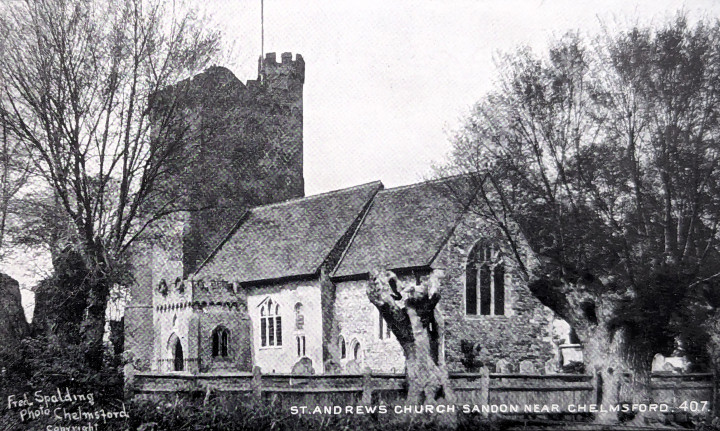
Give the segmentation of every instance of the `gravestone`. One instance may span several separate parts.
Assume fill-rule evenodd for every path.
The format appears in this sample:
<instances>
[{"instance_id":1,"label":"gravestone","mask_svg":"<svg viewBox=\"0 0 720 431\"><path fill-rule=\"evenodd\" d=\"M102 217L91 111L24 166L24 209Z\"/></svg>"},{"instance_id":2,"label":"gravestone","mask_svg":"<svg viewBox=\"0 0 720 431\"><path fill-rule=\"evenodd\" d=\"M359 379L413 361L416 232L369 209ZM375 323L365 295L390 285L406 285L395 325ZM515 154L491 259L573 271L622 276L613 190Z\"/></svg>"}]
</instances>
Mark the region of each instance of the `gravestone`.
<instances>
[{"instance_id":1,"label":"gravestone","mask_svg":"<svg viewBox=\"0 0 720 431\"><path fill-rule=\"evenodd\" d=\"M324 364L324 372L327 374L336 374L341 373L342 369L341 365L337 362L333 360L327 360Z\"/></svg>"},{"instance_id":2,"label":"gravestone","mask_svg":"<svg viewBox=\"0 0 720 431\"><path fill-rule=\"evenodd\" d=\"M545 374L556 374L558 370L558 359L556 358L552 358L545 362L544 366L544 370Z\"/></svg>"},{"instance_id":3,"label":"gravestone","mask_svg":"<svg viewBox=\"0 0 720 431\"><path fill-rule=\"evenodd\" d=\"M345 366L345 370L347 374L358 374L362 373L362 368L360 364L355 360L349 360Z\"/></svg>"},{"instance_id":4,"label":"gravestone","mask_svg":"<svg viewBox=\"0 0 720 431\"><path fill-rule=\"evenodd\" d=\"M304 357L297 362L292 366L291 374L296 375L314 375L315 371L312 365L312 359Z\"/></svg>"},{"instance_id":5,"label":"gravestone","mask_svg":"<svg viewBox=\"0 0 720 431\"><path fill-rule=\"evenodd\" d=\"M502 374L507 374L512 373L512 370L510 362L503 358L496 362L496 372Z\"/></svg>"},{"instance_id":6,"label":"gravestone","mask_svg":"<svg viewBox=\"0 0 720 431\"><path fill-rule=\"evenodd\" d=\"M519 373L522 374L536 374L537 372L535 366L533 362L529 360L524 360L520 362L519 369Z\"/></svg>"},{"instance_id":7,"label":"gravestone","mask_svg":"<svg viewBox=\"0 0 720 431\"><path fill-rule=\"evenodd\" d=\"M653 358L651 366L651 371L654 372L662 371L663 367L665 363L665 358L663 354L657 353Z\"/></svg>"}]
</instances>

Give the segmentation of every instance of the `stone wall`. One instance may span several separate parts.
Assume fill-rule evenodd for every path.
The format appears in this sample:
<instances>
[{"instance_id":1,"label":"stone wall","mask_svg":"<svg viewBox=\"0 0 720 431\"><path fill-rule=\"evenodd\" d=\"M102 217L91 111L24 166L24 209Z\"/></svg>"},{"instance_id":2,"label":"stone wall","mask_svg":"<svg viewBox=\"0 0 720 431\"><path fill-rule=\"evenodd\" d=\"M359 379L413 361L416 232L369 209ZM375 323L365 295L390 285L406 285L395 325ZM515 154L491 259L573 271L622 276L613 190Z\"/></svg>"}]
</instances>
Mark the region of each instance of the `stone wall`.
<instances>
[{"instance_id":1,"label":"stone wall","mask_svg":"<svg viewBox=\"0 0 720 431\"><path fill-rule=\"evenodd\" d=\"M501 358L517 364L524 360L532 361L536 369L543 370L545 363L556 355L552 339L552 322L554 313L535 298L517 274L508 249L503 249L505 268L505 315L466 315L465 300L465 269L469 252L478 240L492 241L503 248L505 243L500 235L484 222L468 215L458 226L432 266L446 271L441 284L441 301L439 305L445 318L446 332L445 352L449 369L453 371L464 371L462 344L473 346L477 359L492 368Z\"/></svg>"},{"instance_id":2,"label":"stone wall","mask_svg":"<svg viewBox=\"0 0 720 431\"><path fill-rule=\"evenodd\" d=\"M185 371L196 371L199 364L197 343L198 325L198 319L195 314L192 299L192 289L181 282L177 283L173 281L168 282L161 278L154 290L154 356L153 371L167 372L173 370L174 351L170 341L173 336L179 337L183 350L183 355L186 362Z\"/></svg>"},{"instance_id":3,"label":"stone wall","mask_svg":"<svg viewBox=\"0 0 720 431\"><path fill-rule=\"evenodd\" d=\"M130 288L130 298L124 312L124 350L130 353L136 369L142 371L155 370L158 364L157 360L163 352L160 347L158 339L161 321L169 319L165 315L161 318L154 310L154 306L164 305L166 299L162 299L155 303L158 285L163 279L169 287L174 286L176 280L182 276L182 236L189 217L188 213L178 213L157 224L139 241L134 244L130 252L130 260L133 279Z\"/></svg>"},{"instance_id":4,"label":"stone wall","mask_svg":"<svg viewBox=\"0 0 720 431\"><path fill-rule=\"evenodd\" d=\"M210 372L223 370L240 371L252 371L251 325L248 317L245 303L240 304L236 303L224 304L217 303L196 312L199 322L197 339L200 361L200 372ZM228 356L223 358L220 354L214 358L212 354L213 340L213 331L220 326L225 328L229 331Z\"/></svg>"},{"instance_id":5,"label":"stone wall","mask_svg":"<svg viewBox=\"0 0 720 431\"><path fill-rule=\"evenodd\" d=\"M367 280L340 281L336 285L335 320L339 334L345 339L346 347L346 358L342 359L339 351L337 338L333 346L334 358L338 358L341 365L348 372L348 363L354 361L353 354L353 346L355 342L359 342L361 347L361 356L359 362L361 367L368 367L374 371L381 372L403 372L405 361L401 346L393 334L388 338L380 338L379 311L369 300L366 293Z\"/></svg>"}]
</instances>

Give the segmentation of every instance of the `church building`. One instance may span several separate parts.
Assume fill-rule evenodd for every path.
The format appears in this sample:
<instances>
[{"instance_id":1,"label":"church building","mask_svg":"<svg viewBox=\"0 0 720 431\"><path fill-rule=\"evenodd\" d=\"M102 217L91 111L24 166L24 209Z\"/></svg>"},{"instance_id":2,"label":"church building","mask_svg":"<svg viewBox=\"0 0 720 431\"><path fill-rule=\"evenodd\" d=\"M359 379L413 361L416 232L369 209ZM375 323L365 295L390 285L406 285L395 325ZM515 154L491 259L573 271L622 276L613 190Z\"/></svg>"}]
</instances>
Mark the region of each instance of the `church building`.
<instances>
[{"instance_id":1,"label":"church building","mask_svg":"<svg viewBox=\"0 0 720 431\"><path fill-rule=\"evenodd\" d=\"M283 186L286 192L242 204L242 211L207 233L216 243L203 254L186 239L203 231L187 227L202 225L189 214L165 225L161 239L138 252L135 260L136 282L132 289L133 302L126 312L126 350L132 350L142 370L164 373L211 373L249 370L258 365L263 373L356 373L368 368L377 372L404 372L404 359L401 346L366 294L370 270L391 269L403 282L421 284L433 277L440 279L440 309L444 318L446 333L441 351L451 371L470 370L480 362L493 368L500 360L518 365L522 360L540 369L557 354L552 338L553 313L534 297L518 274L501 235L487 222L471 212L456 192L466 186L464 177L454 177L387 189L380 181L311 196L301 196L302 158L293 152L297 163L284 170L287 182L268 181L263 187ZM285 142L302 149L302 112L285 111L294 118L296 142ZM261 58L261 68L292 64L296 72L298 63L283 53L283 63ZM287 84L273 90L287 95ZM282 102L273 115L283 115Z\"/></svg>"}]
</instances>

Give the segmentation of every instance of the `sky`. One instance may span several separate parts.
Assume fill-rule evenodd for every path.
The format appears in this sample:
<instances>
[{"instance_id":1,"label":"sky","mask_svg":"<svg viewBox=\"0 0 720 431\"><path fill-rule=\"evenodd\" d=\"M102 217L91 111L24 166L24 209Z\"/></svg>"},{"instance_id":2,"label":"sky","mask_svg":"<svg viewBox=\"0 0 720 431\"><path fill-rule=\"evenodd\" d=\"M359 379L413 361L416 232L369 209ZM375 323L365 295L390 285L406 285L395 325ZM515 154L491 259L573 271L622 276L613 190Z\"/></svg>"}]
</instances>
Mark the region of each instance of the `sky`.
<instances>
[{"instance_id":1,"label":"sky","mask_svg":"<svg viewBox=\"0 0 720 431\"><path fill-rule=\"evenodd\" d=\"M574 29L592 35L600 32L604 24L612 29L634 23L662 23L682 9L693 17L720 17L720 2L714 1L492 0L351 1L347 0L264 0L265 52L290 52L302 54L306 64L304 95L304 175L307 195L379 180L389 187L413 183L430 176L432 163L441 163L451 149L450 138L477 100L490 89L496 72L493 57L523 44L540 52L554 38ZM257 77L257 60L261 51L260 0L206 0L199 4L212 17L233 47L227 66L243 81Z\"/></svg>"},{"instance_id":2,"label":"sky","mask_svg":"<svg viewBox=\"0 0 720 431\"><path fill-rule=\"evenodd\" d=\"M587 35L599 34L604 26L612 29L638 23L644 24L661 23L671 18L682 8L691 19L720 17L720 1L704 0L593 0L391 0L264 0L265 52L300 52L306 63L304 94L304 168L305 190L308 195L379 180L387 187L409 184L432 176L432 164L441 164L450 150L453 131L457 130L475 102L491 88L496 71L493 58L524 44L539 53L555 38L575 29ZM260 0L187 0L222 31L227 49L221 65L229 68L243 81L257 78L257 61L261 51ZM37 282L43 260L20 256L19 260L5 262L1 269L20 281L27 313L31 311L32 295L29 288Z\"/></svg>"}]
</instances>

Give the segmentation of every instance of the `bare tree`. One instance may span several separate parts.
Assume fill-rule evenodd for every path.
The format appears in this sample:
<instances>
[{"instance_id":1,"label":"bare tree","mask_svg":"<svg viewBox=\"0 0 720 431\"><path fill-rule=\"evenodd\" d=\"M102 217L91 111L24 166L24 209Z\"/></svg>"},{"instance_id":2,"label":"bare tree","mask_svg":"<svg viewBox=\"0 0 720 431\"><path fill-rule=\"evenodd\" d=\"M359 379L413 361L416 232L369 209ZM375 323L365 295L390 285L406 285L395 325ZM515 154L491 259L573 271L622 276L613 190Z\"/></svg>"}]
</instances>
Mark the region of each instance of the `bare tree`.
<instances>
[{"instance_id":1,"label":"bare tree","mask_svg":"<svg viewBox=\"0 0 720 431\"><path fill-rule=\"evenodd\" d=\"M404 352L408 385L408 402L412 404L434 403L439 401L450 402L454 399L444 358L441 351L444 340L444 323L441 312L436 308L440 298L437 273L424 283L417 285L403 284L393 272L385 270L373 270L370 275L367 291L368 298L378 309L382 317L395 335Z\"/></svg>"},{"instance_id":2,"label":"bare tree","mask_svg":"<svg viewBox=\"0 0 720 431\"><path fill-rule=\"evenodd\" d=\"M4 254L2 251L6 246L6 234L8 230L9 219L16 203L21 190L26 186L30 177L32 170L32 164L25 149L10 133L5 114L0 110L0 257Z\"/></svg>"},{"instance_id":3,"label":"bare tree","mask_svg":"<svg viewBox=\"0 0 720 431\"><path fill-rule=\"evenodd\" d=\"M468 173L479 190L474 211L492 221L505 236L534 295L571 325L582 341L588 370L597 374L602 386L603 402L610 403L646 397L651 360L656 352L671 350L678 335L676 324L689 285L720 273L720 256L717 246L719 155L720 26L701 23L692 28L683 17L658 29L637 27L587 43L574 34L556 42L544 58L523 50L504 56L499 63L501 74L496 90L481 100L456 141L450 171ZM522 250L528 246L537 259L524 260ZM631 381L620 384L628 374ZM623 386L631 390L618 393Z\"/></svg>"},{"instance_id":4,"label":"bare tree","mask_svg":"<svg viewBox=\"0 0 720 431\"><path fill-rule=\"evenodd\" d=\"M156 193L158 180L163 174L169 160L181 150L185 137L172 98L163 97L161 107L155 98L162 89L196 73L209 64L218 49L218 34L207 30L195 14L158 0L118 2L109 0L26 0L3 8L0 23L8 35L0 61L0 81L4 115L9 132L30 152L34 164L73 226L72 239L88 270L88 298L81 330L81 337L88 364L98 368L102 362L102 342L108 294L131 244L155 221L181 208Z\"/></svg>"}]
</instances>

